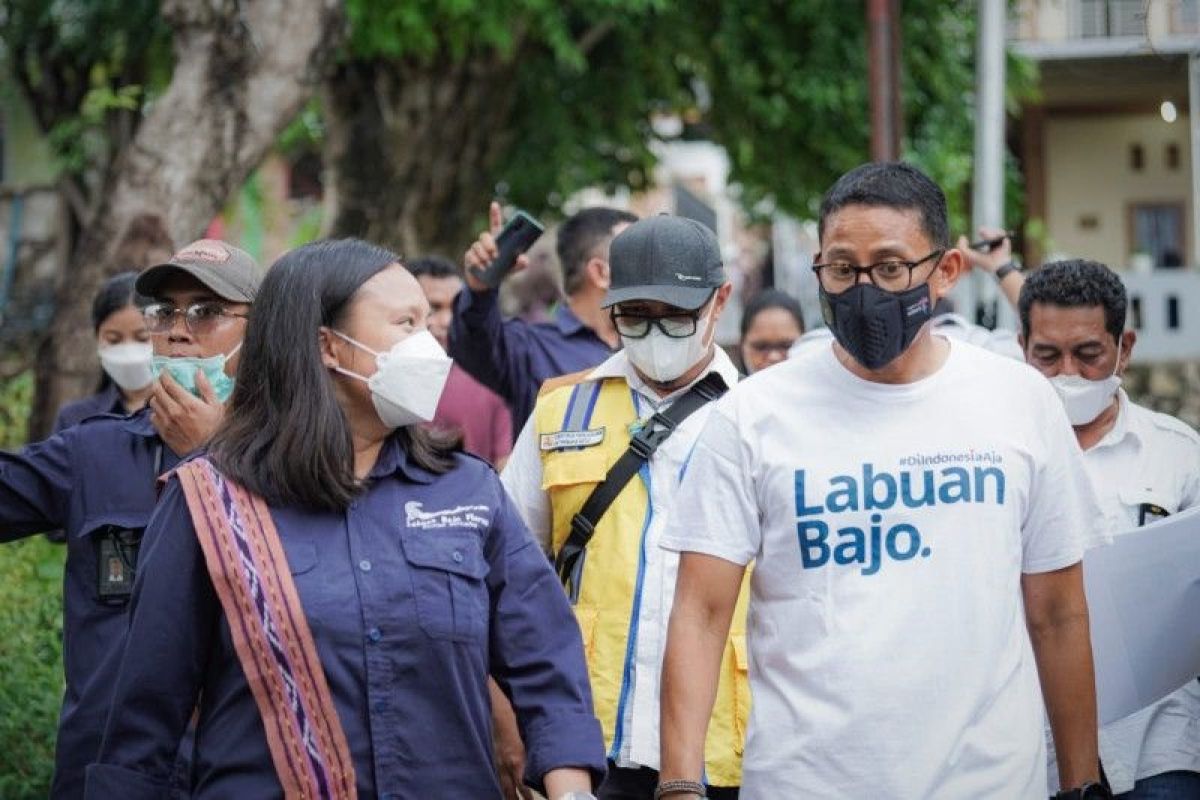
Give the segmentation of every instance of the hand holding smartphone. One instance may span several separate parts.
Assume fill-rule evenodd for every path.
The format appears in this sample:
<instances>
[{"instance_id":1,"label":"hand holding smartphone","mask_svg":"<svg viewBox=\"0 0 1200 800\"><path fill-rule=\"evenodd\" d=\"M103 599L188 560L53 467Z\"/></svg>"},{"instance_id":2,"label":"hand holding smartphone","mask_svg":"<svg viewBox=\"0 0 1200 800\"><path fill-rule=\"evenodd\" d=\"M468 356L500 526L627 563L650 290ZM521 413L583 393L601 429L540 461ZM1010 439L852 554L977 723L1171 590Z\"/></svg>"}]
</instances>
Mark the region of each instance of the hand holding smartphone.
<instances>
[{"instance_id":1,"label":"hand holding smartphone","mask_svg":"<svg viewBox=\"0 0 1200 800\"><path fill-rule=\"evenodd\" d=\"M496 237L495 242L499 254L485 267L469 267L472 277L491 288L498 287L516 263L518 257L529 249L544 231L544 226L537 220L523 211L518 211Z\"/></svg>"}]
</instances>

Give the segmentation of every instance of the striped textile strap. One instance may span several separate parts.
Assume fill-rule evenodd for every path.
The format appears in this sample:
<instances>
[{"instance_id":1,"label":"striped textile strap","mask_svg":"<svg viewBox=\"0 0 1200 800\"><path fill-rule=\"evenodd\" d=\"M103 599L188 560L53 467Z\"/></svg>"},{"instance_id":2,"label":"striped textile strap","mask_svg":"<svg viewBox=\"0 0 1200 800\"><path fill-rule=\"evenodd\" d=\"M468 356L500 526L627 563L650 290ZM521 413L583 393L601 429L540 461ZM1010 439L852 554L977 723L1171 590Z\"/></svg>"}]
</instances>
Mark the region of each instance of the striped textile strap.
<instances>
[{"instance_id":1,"label":"striped textile strap","mask_svg":"<svg viewBox=\"0 0 1200 800\"><path fill-rule=\"evenodd\" d=\"M183 488L211 579L229 624L236 652L263 720L271 756L286 798L309 800L346 800L357 797L354 770L347 740L339 720L282 545L266 504L261 498L226 480L206 458L197 459L175 470Z\"/></svg>"}]
</instances>

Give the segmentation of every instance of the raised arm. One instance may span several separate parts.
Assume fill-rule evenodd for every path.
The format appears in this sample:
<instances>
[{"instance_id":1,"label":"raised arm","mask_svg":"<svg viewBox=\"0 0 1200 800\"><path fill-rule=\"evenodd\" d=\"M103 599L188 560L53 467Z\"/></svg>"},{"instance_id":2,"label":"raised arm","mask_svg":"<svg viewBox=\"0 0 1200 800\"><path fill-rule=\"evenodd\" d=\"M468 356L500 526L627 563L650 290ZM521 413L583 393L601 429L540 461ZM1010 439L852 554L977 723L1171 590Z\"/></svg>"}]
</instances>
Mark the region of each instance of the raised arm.
<instances>
[{"instance_id":1,"label":"raised arm","mask_svg":"<svg viewBox=\"0 0 1200 800\"><path fill-rule=\"evenodd\" d=\"M0 542L13 540L44 531L63 527L67 521L75 479L72 449L75 445L76 435L74 430L67 430L41 442L32 444L15 453L0 451Z\"/></svg>"},{"instance_id":2,"label":"raised arm","mask_svg":"<svg viewBox=\"0 0 1200 800\"><path fill-rule=\"evenodd\" d=\"M449 334L449 355L478 381L502 397L509 406L525 401L537 387L530 384L528 324L518 319L505 321L500 314L498 291L483 284L471 274L472 267L485 267L497 254L494 237L502 229L500 206L493 202L489 210L490 230L481 234L464 255L466 286L455 299ZM528 263L527 256L521 255L512 271L524 269Z\"/></svg>"}]
</instances>

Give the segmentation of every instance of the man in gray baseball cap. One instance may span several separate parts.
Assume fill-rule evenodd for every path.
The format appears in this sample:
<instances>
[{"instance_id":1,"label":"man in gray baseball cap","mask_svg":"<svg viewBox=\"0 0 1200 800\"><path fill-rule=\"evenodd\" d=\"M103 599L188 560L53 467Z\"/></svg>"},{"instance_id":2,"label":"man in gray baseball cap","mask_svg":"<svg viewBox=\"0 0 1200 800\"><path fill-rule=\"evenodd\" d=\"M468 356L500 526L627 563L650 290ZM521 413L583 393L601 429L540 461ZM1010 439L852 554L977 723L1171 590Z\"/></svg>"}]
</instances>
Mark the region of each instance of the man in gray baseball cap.
<instances>
[{"instance_id":1,"label":"man in gray baseball cap","mask_svg":"<svg viewBox=\"0 0 1200 800\"><path fill-rule=\"evenodd\" d=\"M224 404L233 391L237 360L249 314L265 271L249 254L222 241L203 238L186 246L164 263L147 268L138 276L136 291L154 300L142 310L153 346L153 369L156 379L150 401L150 421L165 443L177 454L187 454L207 441L223 415Z\"/></svg>"},{"instance_id":2,"label":"man in gray baseball cap","mask_svg":"<svg viewBox=\"0 0 1200 800\"><path fill-rule=\"evenodd\" d=\"M636 222L614 239L610 247L610 286L602 305L611 311L628 359L649 384L670 393L693 382L713 357L716 322L724 308L732 289L725 275L718 240L711 230L695 220L663 214Z\"/></svg>"},{"instance_id":3,"label":"man in gray baseball cap","mask_svg":"<svg viewBox=\"0 0 1200 800\"><path fill-rule=\"evenodd\" d=\"M611 758L607 778L596 794L603 800L654 796L659 762L658 690L661 656L679 556L658 548L658 538L672 513L684 464L716 398L737 381L737 368L714 342L716 324L732 290L723 270L718 242L712 231L692 220L664 215L636 221L613 239L609 249L610 285L602 305L609 309L624 347L595 368L546 382L501 478L519 513L568 583L586 640L595 705ZM736 701L747 693L744 674L728 668L713 719L726 734L708 742L708 798L736 798L746 706ZM744 629L744 621L735 621L731 634L735 639ZM725 664L738 663L731 653Z\"/></svg>"}]
</instances>

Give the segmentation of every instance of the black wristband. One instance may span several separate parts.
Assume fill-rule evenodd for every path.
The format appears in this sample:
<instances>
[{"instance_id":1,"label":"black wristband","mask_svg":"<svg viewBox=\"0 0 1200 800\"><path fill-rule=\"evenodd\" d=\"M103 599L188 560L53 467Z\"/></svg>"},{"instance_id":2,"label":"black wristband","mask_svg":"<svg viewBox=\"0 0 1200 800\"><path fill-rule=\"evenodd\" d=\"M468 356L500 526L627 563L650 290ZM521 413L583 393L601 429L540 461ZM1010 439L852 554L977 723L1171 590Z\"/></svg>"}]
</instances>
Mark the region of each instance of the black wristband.
<instances>
[{"instance_id":1,"label":"black wristband","mask_svg":"<svg viewBox=\"0 0 1200 800\"><path fill-rule=\"evenodd\" d=\"M1018 269L1012 261L1009 261L999 267L994 274L997 281L1001 282L1010 274L1018 271Z\"/></svg>"}]
</instances>

